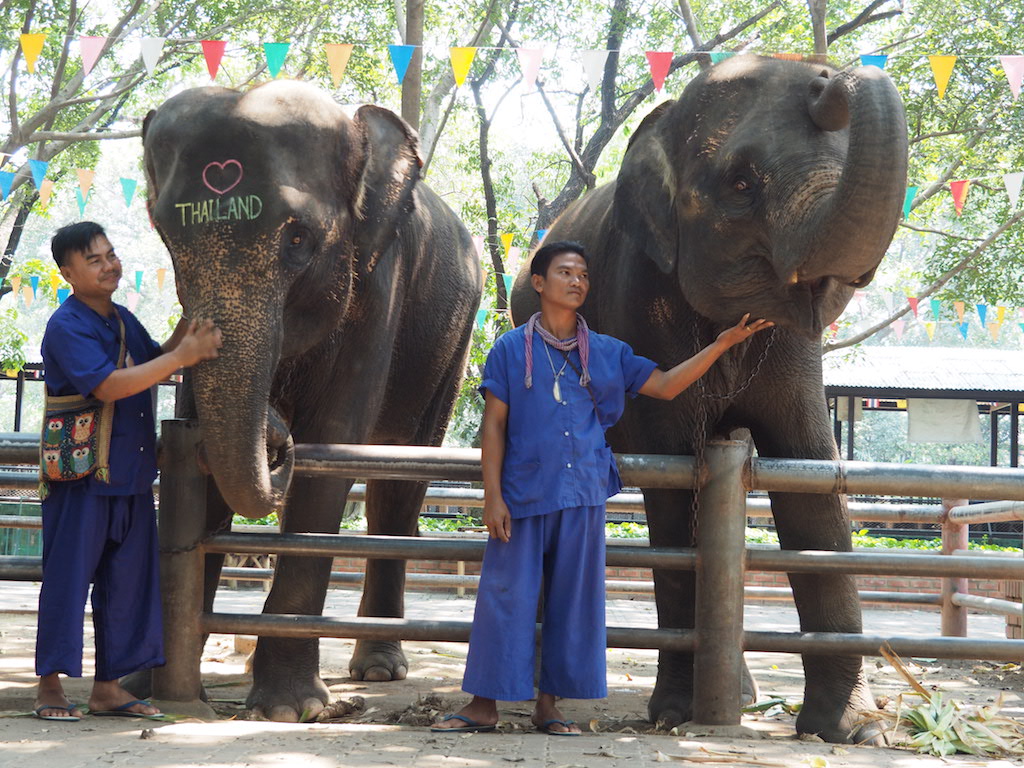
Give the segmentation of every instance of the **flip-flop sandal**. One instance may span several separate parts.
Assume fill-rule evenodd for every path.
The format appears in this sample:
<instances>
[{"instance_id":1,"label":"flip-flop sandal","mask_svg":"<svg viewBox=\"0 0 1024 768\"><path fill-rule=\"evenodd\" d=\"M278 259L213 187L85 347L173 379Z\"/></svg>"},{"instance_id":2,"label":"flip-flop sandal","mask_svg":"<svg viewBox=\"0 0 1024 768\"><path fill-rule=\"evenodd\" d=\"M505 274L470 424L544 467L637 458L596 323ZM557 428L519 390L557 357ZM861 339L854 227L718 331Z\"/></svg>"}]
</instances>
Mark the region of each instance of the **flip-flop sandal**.
<instances>
[{"instance_id":1,"label":"flip-flop sandal","mask_svg":"<svg viewBox=\"0 0 1024 768\"><path fill-rule=\"evenodd\" d=\"M574 721L566 721L558 719L550 719L537 726L538 731L553 736L569 736L573 737L582 736L581 732L569 730L569 727L574 724ZM568 730L563 731L559 731L551 730L551 726L555 724L560 724Z\"/></svg>"},{"instance_id":2,"label":"flip-flop sandal","mask_svg":"<svg viewBox=\"0 0 1024 768\"><path fill-rule=\"evenodd\" d=\"M482 724L467 717L459 714L450 714L441 721L442 723L454 720L462 721L466 725L459 727L447 728L443 728L436 726L431 726L431 732L440 733L463 733L492 732L496 730L496 726Z\"/></svg>"},{"instance_id":3,"label":"flip-flop sandal","mask_svg":"<svg viewBox=\"0 0 1024 768\"><path fill-rule=\"evenodd\" d=\"M103 717L121 717L154 720L162 720L166 717L164 713L148 714L131 711L130 708L137 705L152 706L149 702L136 699L119 706L111 710L90 711L90 714Z\"/></svg>"},{"instance_id":4,"label":"flip-flop sandal","mask_svg":"<svg viewBox=\"0 0 1024 768\"><path fill-rule=\"evenodd\" d=\"M67 706L53 705L43 705L35 709L33 713L35 717L41 720L76 722L82 719L78 716L72 715L71 712L77 708L77 704L71 703ZM68 712L68 716L43 715L42 712L47 710L60 710Z\"/></svg>"}]
</instances>

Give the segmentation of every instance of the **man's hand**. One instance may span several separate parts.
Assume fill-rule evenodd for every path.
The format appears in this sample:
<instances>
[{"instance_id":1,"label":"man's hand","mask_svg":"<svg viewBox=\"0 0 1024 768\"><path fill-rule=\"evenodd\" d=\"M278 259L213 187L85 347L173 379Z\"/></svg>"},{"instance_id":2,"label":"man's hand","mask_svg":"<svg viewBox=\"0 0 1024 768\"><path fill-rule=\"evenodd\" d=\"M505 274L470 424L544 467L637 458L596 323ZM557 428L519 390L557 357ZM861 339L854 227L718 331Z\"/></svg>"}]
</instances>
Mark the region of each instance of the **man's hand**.
<instances>
[{"instance_id":1,"label":"man's hand","mask_svg":"<svg viewBox=\"0 0 1024 768\"><path fill-rule=\"evenodd\" d=\"M733 346L748 339L756 333L767 328L771 327L775 324L762 318L749 323L748 322L750 314L746 312L737 325L727 329L719 334L716 341L727 347Z\"/></svg>"},{"instance_id":2,"label":"man's hand","mask_svg":"<svg viewBox=\"0 0 1024 768\"><path fill-rule=\"evenodd\" d=\"M211 320L189 322L187 330L174 349L182 367L187 368L192 366L199 362L218 357L218 351L222 344L222 332Z\"/></svg>"},{"instance_id":3,"label":"man's hand","mask_svg":"<svg viewBox=\"0 0 1024 768\"><path fill-rule=\"evenodd\" d=\"M483 521L491 538L496 538L506 543L510 540L511 532L511 518L510 513L503 499L499 499L489 502L485 501L483 516Z\"/></svg>"}]
</instances>

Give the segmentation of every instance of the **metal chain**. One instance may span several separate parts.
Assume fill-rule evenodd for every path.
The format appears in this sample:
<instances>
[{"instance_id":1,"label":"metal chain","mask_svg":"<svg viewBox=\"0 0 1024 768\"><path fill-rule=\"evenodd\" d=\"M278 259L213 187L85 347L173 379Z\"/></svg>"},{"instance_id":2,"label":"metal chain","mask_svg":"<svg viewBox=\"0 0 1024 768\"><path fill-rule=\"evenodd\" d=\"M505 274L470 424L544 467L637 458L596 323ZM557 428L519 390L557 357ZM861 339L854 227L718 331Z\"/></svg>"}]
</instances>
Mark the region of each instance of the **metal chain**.
<instances>
[{"instance_id":1,"label":"metal chain","mask_svg":"<svg viewBox=\"0 0 1024 768\"><path fill-rule=\"evenodd\" d=\"M702 476L705 465L705 450L707 439L708 402L729 400L746 391L759 372L774 343L776 330L773 326L769 331L768 339L749 375L741 385L727 393L719 394L706 392L706 384L703 377L697 380L697 413L694 452L695 456L694 485L691 509L691 541L696 545L698 530L698 515ZM696 355L703 349L697 319L693 325L693 337Z\"/></svg>"}]
</instances>

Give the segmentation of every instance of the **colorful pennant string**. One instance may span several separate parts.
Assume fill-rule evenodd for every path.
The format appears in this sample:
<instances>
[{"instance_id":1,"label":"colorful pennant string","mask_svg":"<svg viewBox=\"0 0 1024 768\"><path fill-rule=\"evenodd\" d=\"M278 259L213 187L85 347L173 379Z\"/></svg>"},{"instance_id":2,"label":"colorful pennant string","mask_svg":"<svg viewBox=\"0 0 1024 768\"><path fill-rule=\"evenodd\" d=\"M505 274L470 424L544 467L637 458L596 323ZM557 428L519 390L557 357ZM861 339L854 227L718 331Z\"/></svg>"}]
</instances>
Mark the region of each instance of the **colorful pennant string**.
<instances>
[{"instance_id":1,"label":"colorful pennant string","mask_svg":"<svg viewBox=\"0 0 1024 768\"><path fill-rule=\"evenodd\" d=\"M91 72L103 50L107 42L107 37L87 36L81 36L79 40L80 56L81 54L83 76L87 76Z\"/></svg>"},{"instance_id":2,"label":"colorful pennant string","mask_svg":"<svg viewBox=\"0 0 1024 768\"><path fill-rule=\"evenodd\" d=\"M670 68L674 53L670 51L647 51L645 53L649 66L651 76L656 92L660 93L663 89L664 83Z\"/></svg>"},{"instance_id":3,"label":"colorful pennant string","mask_svg":"<svg viewBox=\"0 0 1024 768\"><path fill-rule=\"evenodd\" d=\"M220 40L202 40L201 45L211 80L215 80L220 67L226 46L226 41Z\"/></svg>"},{"instance_id":4,"label":"colorful pennant string","mask_svg":"<svg viewBox=\"0 0 1024 768\"><path fill-rule=\"evenodd\" d=\"M264 52L271 77L276 78L281 70L290 47L290 43L286 42L267 42L263 44Z\"/></svg>"},{"instance_id":5,"label":"colorful pennant string","mask_svg":"<svg viewBox=\"0 0 1024 768\"><path fill-rule=\"evenodd\" d=\"M396 76L399 84L403 82L416 46L408 45L389 45L388 47Z\"/></svg>"},{"instance_id":6,"label":"colorful pennant string","mask_svg":"<svg viewBox=\"0 0 1024 768\"><path fill-rule=\"evenodd\" d=\"M338 87L343 77L354 47L352 44L326 44L325 49L329 67L334 87Z\"/></svg>"},{"instance_id":7,"label":"colorful pennant string","mask_svg":"<svg viewBox=\"0 0 1024 768\"><path fill-rule=\"evenodd\" d=\"M453 47L449 49L449 55L455 81L457 87L463 85L466 79L471 66L476 54L476 47Z\"/></svg>"}]
</instances>

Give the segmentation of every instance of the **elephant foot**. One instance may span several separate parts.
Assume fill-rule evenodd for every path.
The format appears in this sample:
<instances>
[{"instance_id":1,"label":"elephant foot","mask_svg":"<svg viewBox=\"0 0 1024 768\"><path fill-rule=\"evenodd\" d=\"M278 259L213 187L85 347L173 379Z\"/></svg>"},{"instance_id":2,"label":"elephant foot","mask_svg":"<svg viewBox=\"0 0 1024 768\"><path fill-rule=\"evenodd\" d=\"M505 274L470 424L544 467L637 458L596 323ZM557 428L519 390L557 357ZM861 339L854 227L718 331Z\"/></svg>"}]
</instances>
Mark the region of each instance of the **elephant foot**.
<instances>
[{"instance_id":1,"label":"elephant foot","mask_svg":"<svg viewBox=\"0 0 1024 768\"><path fill-rule=\"evenodd\" d=\"M126 690L138 699L149 699L152 695L152 677L151 670L148 669L133 673L121 679L120 686Z\"/></svg>"},{"instance_id":2,"label":"elephant foot","mask_svg":"<svg viewBox=\"0 0 1024 768\"><path fill-rule=\"evenodd\" d=\"M694 699L692 678L688 676L674 686L664 682L664 678L660 675L648 707L648 719L660 728L668 730L693 719L693 705ZM744 661L742 672L740 693L737 703L737 715L741 708L754 704L758 696L758 686Z\"/></svg>"},{"instance_id":3,"label":"elephant foot","mask_svg":"<svg viewBox=\"0 0 1024 768\"><path fill-rule=\"evenodd\" d=\"M246 707L257 715L271 721L282 722L308 722L316 719L329 700L329 689L317 675L303 682L293 677L286 680L270 682L255 682L246 701Z\"/></svg>"},{"instance_id":4,"label":"elephant foot","mask_svg":"<svg viewBox=\"0 0 1024 768\"><path fill-rule=\"evenodd\" d=\"M356 681L381 682L404 680L408 672L408 663L399 642L357 641L349 667L351 678Z\"/></svg>"},{"instance_id":5,"label":"elephant foot","mask_svg":"<svg viewBox=\"0 0 1024 768\"><path fill-rule=\"evenodd\" d=\"M797 734L813 734L830 743L863 745L885 747L890 745L887 731L879 721L872 719L871 715L877 708L866 682L855 686L847 702L836 701L834 696L830 699L813 695L805 690L805 700L796 722Z\"/></svg>"}]
</instances>

